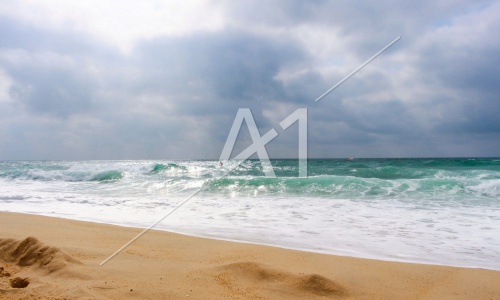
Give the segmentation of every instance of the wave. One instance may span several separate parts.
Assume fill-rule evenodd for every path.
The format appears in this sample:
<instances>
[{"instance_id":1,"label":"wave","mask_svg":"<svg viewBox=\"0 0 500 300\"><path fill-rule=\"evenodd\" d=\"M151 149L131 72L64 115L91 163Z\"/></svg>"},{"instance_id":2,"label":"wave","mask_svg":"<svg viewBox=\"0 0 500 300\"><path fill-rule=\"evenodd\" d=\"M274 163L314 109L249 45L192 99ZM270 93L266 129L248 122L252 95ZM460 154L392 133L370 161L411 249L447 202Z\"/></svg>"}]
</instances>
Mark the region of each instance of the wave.
<instances>
[{"instance_id":1,"label":"wave","mask_svg":"<svg viewBox=\"0 0 500 300\"><path fill-rule=\"evenodd\" d=\"M428 200L432 201L466 197L485 196L498 197L500 192L499 181L486 183L478 181L465 181L459 178L433 178L386 180L378 178L366 178L350 176L333 176L329 175L304 178L289 177L269 178L261 177L257 178L247 177L230 177L207 181L202 188L205 193L235 196L256 196L254 195L313 197L360 200L365 199L396 199L400 200L411 199Z\"/></svg>"},{"instance_id":2,"label":"wave","mask_svg":"<svg viewBox=\"0 0 500 300\"><path fill-rule=\"evenodd\" d=\"M298 161L271 159L277 178L266 178L259 160L243 161L234 171L220 178L238 162L228 161L221 167L217 161L188 160L182 161L58 161L36 162L0 162L0 204L3 210L51 215L138 227L148 227L152 218L156 219L181 203L187 203L158 228L192 234L265 243L282 242L279 246L352 255L367 250L375 258L406 259L412 261L431 253L428 263L456 262L460 265L498 268L499 252L498 223L500 219L500 160L434 159L331 159L308 160L308 178L298 178Z\"/></svg>"},{"instance_id":3,"label":"wave","mask_svg":"<svg viewBox=\"0 0 500 300\"><path fill-rule=\"evenodd\" d=\"M149 175L158 175L157 178L170 177L178 177L180 172L183 174L189 172L188 168L180 164L172 163L158 163L127 161L123 162L111 161L88 161L78 162L72 161L70 162L0 162L0 177L9 180L51 181L80 182L104 182L119 181L128 175L136 179L143 177L145 181Z\"/></svg>"},{"instance_id":4,"label":"wave","mask_svg":"<svg viewBox=\"0 0 500 300\"><path fill-rule=\"evenodd\" d=\"M478 193L484 196L492 197L497 198L495 197L500 197L500 180L496 179L498 180L491 180L483 182L475 186L469 187L470 190Z\"/></svg>"},{"instance_id":5,"label":"wave","mask_svg":"<svg viewBox=\"0 0 500 300\"><path fill-rule=\"evenodd\" d=\"M155 165L154 163L152 170L149 172L147 173L152 174L156 174L160 173L164 171L171 170L178 170L187 171L187 168L184 166L173 163L166 164L156 163Z\"/></svg>"},{"instance_id":6,"label":"wave","mask_svg":"<svg viewBox=\"0 0 500 300\"><path fill-rule=\"evenodd\" d=\"M422 159L424 166L429 167L433 167L449 169L467 168L492 169L498 169L500 166L500 159L480 158L447 158L445 159Z\"/></svg>"},{"instance_id":7,"label":"wave","mask_svg":"<svg viewBox=\"0 0 500 300\"><path fill-rule=\"evenodd\" d=\"M97 168L94 166L79 166L79 164L74 164L63 165L44 162L35 162L33 163L22 163L0 164L0 178L15 180L49 181L60 181L75 182L94 181L103 182L121 180L124 176L124 172L114 169L109 169L102 166Z\"/></svg>"},{"instance_id":8,"label":"wave","mask_svg":"<svg viewBox=\"0 0 500 300\"><path fill-rule=\"evenodd\" d=\"M483 197L496 198L500 197L500 160L476 159L360 159L352 161L342 160L309 160L308 165L308 178L298 178L298 160L271 160L277 178L266 178L259 160L249 160L240 164L225 178L215 179L231 167L231 162L227 162L221 169L217 161L181 161L177 162L125 161L41 162L0 162L0 179L7 180L122 183L119 188L124 190L129 186L146 186L150 191L163 189L169 192L190 191L203 185L203 193L243 196L262 195L305 196L356 199L379 199L383 198L412 199L445 199L469 197Z\"/></svg>"},{"instance_id":9,"label":"wave","mask_svg":"<svg viewBox=\"0 0 500 300\"><path fill-rule=\"evenodd\" d=\"M114 170L110 170L108 171L100 172L94 175L90 178L90 181L97 181L104 182L118 180L123 178L123 173L120 171Z\"/></svg>"}]
</instances>

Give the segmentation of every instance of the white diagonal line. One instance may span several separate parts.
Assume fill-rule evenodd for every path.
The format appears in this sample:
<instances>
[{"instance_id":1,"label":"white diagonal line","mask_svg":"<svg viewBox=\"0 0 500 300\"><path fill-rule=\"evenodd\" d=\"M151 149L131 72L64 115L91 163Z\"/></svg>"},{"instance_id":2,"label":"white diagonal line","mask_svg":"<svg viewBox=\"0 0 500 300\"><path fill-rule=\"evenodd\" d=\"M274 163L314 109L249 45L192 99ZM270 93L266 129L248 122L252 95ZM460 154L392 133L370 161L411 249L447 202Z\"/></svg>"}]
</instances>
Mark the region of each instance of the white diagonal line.
<instances>
[{"instance_id":1,"label":"white diagonal line","mask_svg":"<svg viewBox=\"0 0 500 300\"><path fill-rule=\"evenodd\" d=\"M340 81L328 90L315 100L315 102L317 102L323 98L331 92L356 73L368 64L387 49L395 43L401 38L399 35L398 37L378 52L361 65Z\"/></svg>"},{"instance_id":2,"label":"white diagonal line","mask_svg":"<svg viewBox=\"0 0 500 300\"><path fill-rule=\"evenodd\" d=\"M185 199L170 211L164 215L129 241L100 263L101 267L114 257L121 252L147 232L153 228L158 224L176 211L188 202L192 198L196 195L203 189L204 185L202 185L199 189L194 192ZM368 64L387 49L395 43L401 38L399 35L398 37L378 52L340 81L328 90L315 100L315 102L319 101L352 76ZM242 163L246 159L242 159L234 166L228 170L218 178L213 178L216 180L223 178L226 176ZM236 160L241 156L241 154L234 160ZM246 149L250 151L254 149Z\"/></svg>"},{"instance_id":3,"label":"white diagonal line","mask_svg":"<svg viewBox=\"0 0 500 300\"><path fill-rule=\"evenodd\" d=\"M167 213L165 214L155 222L141 232L129 241L100 263L99 265L102 266L114 257L125 249L135 241L162 221L166 218L172 214L184 205L193 197L199 193L203 189L204 183L201 187L190 195L175 207ZM226 176L243 162L243 159L234 166L228 170L219 177L213 179L218 180Z\"/></svg>"}]
</instances>

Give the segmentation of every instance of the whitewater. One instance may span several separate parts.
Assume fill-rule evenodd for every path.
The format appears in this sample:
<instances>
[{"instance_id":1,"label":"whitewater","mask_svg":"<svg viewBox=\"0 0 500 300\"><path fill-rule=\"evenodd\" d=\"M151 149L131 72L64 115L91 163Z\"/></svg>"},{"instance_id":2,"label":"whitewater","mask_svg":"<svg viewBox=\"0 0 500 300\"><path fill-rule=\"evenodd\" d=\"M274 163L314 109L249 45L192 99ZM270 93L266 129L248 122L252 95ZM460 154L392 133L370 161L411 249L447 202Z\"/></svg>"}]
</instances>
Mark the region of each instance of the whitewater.
<instances>
[{"instance_id":1,"label":"whitewater","mask_svg":"<svg viewBox=\"0 0 500 300\"><path fill-rule=\"evenodd\" d=\"M259 160L247 160L240 164L230 161L221 166L218 161L199 160L61 161L0 161L0 210L137 227L148 227L199 190L197 194L171 215L157 225L155 229L213 238L263 244L323 253L397 261L425 263L500 270L500 159L490 158L426 159L309 159L308 164L308 178L298 178L298 160L271 160L277 178L266 178Z\"/></svg>"}]
</instances>

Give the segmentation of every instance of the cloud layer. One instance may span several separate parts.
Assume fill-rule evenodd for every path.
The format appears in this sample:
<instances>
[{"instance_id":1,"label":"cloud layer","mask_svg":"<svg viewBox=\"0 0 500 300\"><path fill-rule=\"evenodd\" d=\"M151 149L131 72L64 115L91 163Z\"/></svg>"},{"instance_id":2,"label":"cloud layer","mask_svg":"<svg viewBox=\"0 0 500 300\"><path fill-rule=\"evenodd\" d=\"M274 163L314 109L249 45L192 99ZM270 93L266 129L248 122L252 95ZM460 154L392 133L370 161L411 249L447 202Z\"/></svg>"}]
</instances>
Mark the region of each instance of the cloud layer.
<instances>
[{"instance_id":1,"label":"cloud layer","mask_svg":"<svg viewBox=\"0 0 500 300\"><path fill-rule=\"evenodd\" d=\"M111 7L97 2L75 7L48 2L19 1L14 4L1 4L0 14L0 159L202 159L219 157L238 108L251 108L262 135L298 108L308 108L309 142L309 157L412 157L435 156L500 156L500 41L492 38L500 24L500 5L493 1L447 1L440 4L428 1L411 4L398 1L369 2L281 1L265 2L243 1L204 1L184 7L174 3L133 2L121 1ZM267 145L271 157L295 157L297 153L297 128L293 126ZM400 41L322 100L315 103L315 99L397 36L403 36ZM238 150L252 143L247 133L241 132Z\"/></svg>"}]
</instances>

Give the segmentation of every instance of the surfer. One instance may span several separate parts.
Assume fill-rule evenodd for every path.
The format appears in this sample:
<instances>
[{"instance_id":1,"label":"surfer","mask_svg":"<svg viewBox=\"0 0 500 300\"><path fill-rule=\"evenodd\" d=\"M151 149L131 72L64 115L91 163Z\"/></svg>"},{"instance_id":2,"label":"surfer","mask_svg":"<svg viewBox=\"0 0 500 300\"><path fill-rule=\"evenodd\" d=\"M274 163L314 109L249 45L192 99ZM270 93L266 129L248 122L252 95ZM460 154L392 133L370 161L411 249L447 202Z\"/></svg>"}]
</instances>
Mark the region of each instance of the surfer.
<instances>
[{"instance_id":1,"label":"surfer","mask_svg":"<svg viewBox=\"0 0 500 300\"><path fill-rule=\"evenodd\" d=\"M223 164L223 163L224 162L220 161L220 165L222 168Z\"/></svg>"}]
</instances>

